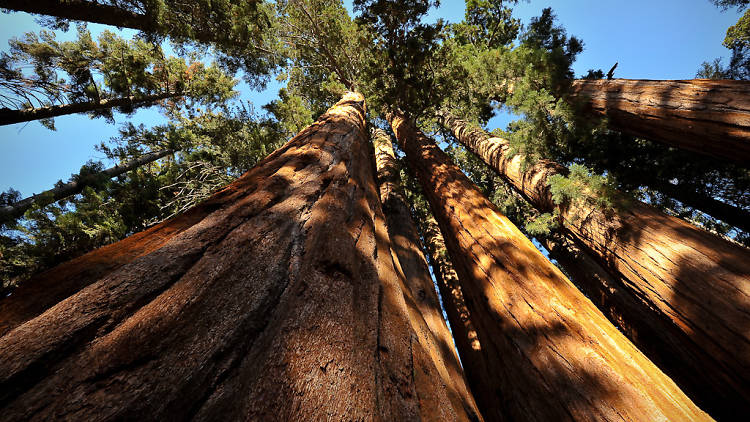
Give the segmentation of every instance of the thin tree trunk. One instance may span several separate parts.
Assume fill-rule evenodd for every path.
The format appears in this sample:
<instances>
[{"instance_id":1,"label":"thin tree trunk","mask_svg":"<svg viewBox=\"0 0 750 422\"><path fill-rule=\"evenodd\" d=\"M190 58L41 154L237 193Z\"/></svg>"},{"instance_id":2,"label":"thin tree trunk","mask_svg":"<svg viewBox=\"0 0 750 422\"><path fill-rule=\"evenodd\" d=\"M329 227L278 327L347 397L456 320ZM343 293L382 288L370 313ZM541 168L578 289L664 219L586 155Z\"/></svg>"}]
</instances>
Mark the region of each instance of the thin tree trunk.
<instances>
[{"instance_id":1,"label":"thin tree trunk","mask_svg":"<svg viewBox=\"0 0 750 422\"><path fill-rule=\"evenodd\" d=\"M425 241L425 247L443 302L446 314L451 325L452 334L461 359L462 366L467 378L471 380L482 380L473 382L475 388L474 395L481 402L486 403L496 399L496 395L494 391L482 387L489 385L491 381L484 378L492 375L486 364L496 357L484 357L479 336L471 321L471 314L468 309L457 275L449 258L445 243L437 223L431 215L420 223L421 231Z\"/></svg>"},{"instance_id":2,"label":"thin tree trunk","mask_svg":"<svg viewBox=\"0 0 750 422\"><path fill-rule=\"evenodd\" d=\"M16 110L5 108L0 108L0 125L5 125L42 119L55 117L64 115L88 112L116 107L128 106L139 107L150 105L160 100L182 96L182 93L163 93L137 97L133 96L110 99L105 99L98 102L75 103L63 105L41 107Z\"/></svg>"},{"instance_id":3,"label":"thin tree trunk","mask_svg":"<svg viewBox=\"0 0 750 422\"><path fill-rule=\"evenodd\" d=\"M729 204L713 198L701 192L687 192L674 185L667 183L650 183L649 187L662 193L669 197L679 201L686 206L694 208L728 224L750 233L750 211L734 205Z\"/></svg>"},{"instance_id":4,"label":"thin tree trunk","mask_svg":"<svg viewBox=\"0 0 750 422\"><path fill-rule=\"evenodd\" d=\"M0 411L4 420L138 420L459 420L453 407L417 331L428 331L416 308L404 299L405 286L395 267L374 178L373 159L365 131L364 99L358 94L348 94L321 118L236 181L187 213L188 227L179 218L162 223L140 237L144 241L165 232L158 247L144 251L140 243L121 241L108 250L133 256L127 248L141 249L142 253L117 268L90 276L78 266L96 262L108 251L101 249L49 271L30 284L54 277L61 283L78 283L79 289L40 312L5 324L0 343ZM38 299L20 291L5 300L30 301ZM84 283L59 276L73 271L88 279ZM423 406L417 391L431 394L430 407ZM417 390L415 373L428 385Z\"/></svg>"},{"instance_id":5,"label":"thin tree trunk","mask_svg":"<svg viewBox=\"0 0 750 422\"><path fill-rule=\"evenodd\" d=\"M12 205L0 207L0 223L13 219L22 215L30 208L35 205L44 206L81 192L87 187L95 183L103 178L112 178L130 171L143 165L157 160L161 158L174 153L174 150L164 150L162 151L150 152L136 159L112 167L95 174L90 174L35 195L26 198L17 202Z\"/></svg>"},{"instance_id":6,"label":"thin tree trunk","mask_svg":"<svg viewBox=\"0 0 750 422\"><path fill-rule=\"evenodd\" d=\"M159 10L146 6L145 14L135 13L120 7L102 4L89 0L35 0L31 1L19 0L0 0L0 8L16 11L45 15L61 19L95 23L133 29L149 33L191 38L203 43L224 42L231 41L222 34L218 34L202 27L194 22L191 26L192 33L170 33L170 26L174 26L174 23L161 24L157 21ZM205 17L199 13L210 13L205 10L201 11L176 1L167 2L166 7L180 7L183 19L198 20ZM236 43L236 47L255 49L267 53L274 53L259 46ZM261 0L243 0L247 3L259 3Z\"/></svg>"},{"instance_id":7,"label":"thin tree trunk","mask_svg":"<svg viewBox=\"0 0 750 422\"><path fill-rule=\"evenodd\" d=\"M669 334L648 347L659 363L669 361L670 365L662 367L702 406L716 416L750 413L750 279L750 251L674 217L668 216L642 203L635 201L626 207L618 206L613 213L589 206L574 203L559 207L565 230L622 281L620 287L630 293L629 297L638 301L640 315L634 315L630 303L613 295L609 300L617 303L626 326L641 327L640 319L652 314L662 320L651 323L677 328L682 335ZM446 113L442 113L443 125L454 133L458 140L490 166L540 211L551 211L554 207L547 180L550 176L566 172L564 168L552 162L541 160L534 165L523 167L521 154L510 158L508 141L491 136ZM685 349L684 353L674 353L674 348ZM642 335L631 332L631 338L636 339Z\"/></svg>"},{"instance_id":8,"label":"thin tree trunk","mask_svg":"<svg viewBox=\"0 0 750 422\"><path fill-rule=\"evenodd\" d=\"M439 301L422 248L418 232L400 185L400 174L390 137L381 129L373 128L372 135L375 151L375 159L382 204L393 249L412 298L431 333L427 338L432 341L428 349L448 389L454 407L466 409L472 420L481 418L472 394L467 385L454 346L452 336L442 315ZM425 387L425 383L417 381L417 389Z\"/></svg>"},{"instance_id":9,"label":"thin tree trunk","mask_svg":"<svg viewBox=\"0 0 750 422\"><path fill-rule=\"evenodd\" d=\"M615 79L611 80L574 80L570 91L572 100L581 101L590 112L608 117L611 128L636 136L663 142L676 147L743 164L750 163L750 81L696 79L692 80L639 80Z\"/></svg>"},{"instance_id":10,"label":"thin tree trunk","mask_svg":"<svg viewBox=\"0 0 750 422\"><path fill-rule=\"evenodd\" d=\"M32 1L20 0L0 0L0 8L37 14L52 16L62 19L74 20L135 29L146 31L152 30L152 25L147 16L134 13L118 7L100 4L87 0L36 0Z\"/></svg>"},{"instance_id":11,"label":"thin tree trunk","mask_svg":"<svg viewBox=\"0 0 750 422\"><path fill-rule=\"evenodd\" d=\"M389 119L412 170L421 183L442 231L481 342L482 353L492 358L488 363L488 380L493 384L479 386L495 393L493 402L479 402L483 414L489 419L556 421L570 420L710 420L676 386L604 317L598 309L575 288L555 266L551 264L515 226L497 210L435 144L399 115L391 115Z\"/></svg>"}]
</instances>

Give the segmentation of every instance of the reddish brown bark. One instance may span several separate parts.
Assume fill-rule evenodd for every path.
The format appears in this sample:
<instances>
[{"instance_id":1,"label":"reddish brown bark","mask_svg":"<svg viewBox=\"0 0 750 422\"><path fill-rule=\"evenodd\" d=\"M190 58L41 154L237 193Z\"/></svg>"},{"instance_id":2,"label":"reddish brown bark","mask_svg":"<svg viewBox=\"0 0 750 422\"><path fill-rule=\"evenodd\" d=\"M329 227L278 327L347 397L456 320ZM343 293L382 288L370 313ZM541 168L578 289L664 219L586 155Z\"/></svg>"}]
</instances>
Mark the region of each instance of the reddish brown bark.
<instances>
[{"instance_id":1,"label":"reddish brown bark","mask_svg":"<svg viewBox=\"0 0 750 422\"><path fill-rule=\"evenodd\" d=\"M703 408L718 416L750 413L750 266L750 250L725 240L676 218L668 216L642 203L635 201L627 206L619 206L612 213L580 203L573 203L559 207L563 226L570 236L579 242L617 277L618 289L628 294L612 294L606 299L612 306L616 305L625 331L655 359ZM548 186L548 177L566 170L555 163L543 160L532 166L522 167L523 155L509 156L508 141L493 137L444 112L443 122L465 146L496 171L539 210L550 211L555 207ZM656 337L633 331L647 326L664 327L664 334Z\"/></svg>"},{"instance_id":2,"label":"reddish brown bark","mask_svg":"<svg viewBox=\"0 0 750 422\"><path fill-rule=\"evenodd\" d=\"M485 355L493 358L487 362L489 384L479 387L495 393L495 400L488 403L478 397L480 408L487 419L529 420L710 420L665 375L627 340L533 245L512 223L497 210L435 144L398 114L389 119L411 169L420 181L443 233Z\"/></svg>"},{"instance_id":3,"label":"reddish brown bark","mask_svg":"<svg viewBox=\"0 0 750 422\"><path fill-rule=\"evenodd\" d=\"M471 419L481 419L473 396L466 383L454 346L452 336L442 315L439 301L422 248L418 232L400 185L400 174L390 137L381 129L374 128L372 132L381 202L388 227L388 231L399 268L402 272L411 297L430 331L430 335L425 335L425 342L435 364L448 388L449 395L455 407L466 409ZM426 387L421 383L417 383L417 388Z\"/></svg>"},{"instance_id":4,"label":"reddish brown bark","mask_svg":"<svg viewBox=\"0 0 750 422\"><path fill-rule=\"evenodd\" d=\"M418 332L428 329L404 293L406 288L392 260L390 243L375 184L372 157L364 129L364 102L360 94L349 94L321 118L236 181L183 216L46 272L27 286L48 285L53 277L63 284L76 284L43 299L47 305L8 319L2 311L5 329L0 338L0 405L2 420L92 420L131 419L178 420L459 420L462 409L454 409ZM37 300L30 287L8 298L17 302ZM110 256L123 256L115 266L100 264ZM59 274L77 274L86 280L72 280Z\"/></svg>"},{"instance_id":5,"label":"reddish brown bark","mask_svg":"<svg viewBox=\"0 0 750 422\"><path fill-rule=\"evenodd\" d=\"M639 80L615 79L611 80L574 80L571 89L571 98L584 104L591 112L608 117L610 127L625 133L666 143L676 147L744 164L750 163L750 81L696 79L692 80Z\"/></svg>"}]
</instances>

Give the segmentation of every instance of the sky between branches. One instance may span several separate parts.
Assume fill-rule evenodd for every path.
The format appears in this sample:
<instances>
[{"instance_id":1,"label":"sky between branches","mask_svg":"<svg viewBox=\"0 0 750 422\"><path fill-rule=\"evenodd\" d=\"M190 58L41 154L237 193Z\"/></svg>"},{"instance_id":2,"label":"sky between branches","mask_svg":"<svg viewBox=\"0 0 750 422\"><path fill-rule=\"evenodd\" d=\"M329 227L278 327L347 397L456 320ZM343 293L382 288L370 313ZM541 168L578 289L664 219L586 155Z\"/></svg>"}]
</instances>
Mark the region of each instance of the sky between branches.
<instances>
[{"instance_id":1,"label":"sky between branches","mask_svg":"<svg viewBox=\"0 0 750 422\"><path fill-rule=\"evenodd\" d=\"M521 2L513 10L525 25L545 7L551 6L568 33L584 40L585 48L572 67L578 77L588 70L600 68L606 72L615 62L619 63L614 77L653 79L689 79L694 77L701 62L729 56L729 51L721 45L728 27L734 24L740 16L735 10L721 11L707 0L631 0L627 2L611 0L533 0L529 3ZM129 117L115 114L116 125L107 124L103 119L90 120L83 114L55 118L57 131L50 131L37 122L0 126L0 192L12 187L25 196L48 189L61 179L65 180L88 160L102 160L104 155L94 151L94 146L116 135L119 125L129 120L136 124L151 126L163 123L165 119L155 108L141 109ZM8 40L30 31L38 32L42 27L36 24L32 16L24 13L0 14L0 50L8 51ZM241 93L239 99L253 104L256 110L276 98L280 85L273 80L263 92L255 92L242 85L238 87ZM431 11L426 20L431 22L439 18L452 22L463 20L464 2L457 0L443 0L440 8ZM128 39L136 32L92 24L88 25L94 37L106 29L112 30ZM490 120L489 129L504 127L513 118L506 114ZM58 32L58 40L75 39L75 29L73 25L67 33ZM351 1L344 1L347 8L351 12Z\"/></svg>"}]
</instances>

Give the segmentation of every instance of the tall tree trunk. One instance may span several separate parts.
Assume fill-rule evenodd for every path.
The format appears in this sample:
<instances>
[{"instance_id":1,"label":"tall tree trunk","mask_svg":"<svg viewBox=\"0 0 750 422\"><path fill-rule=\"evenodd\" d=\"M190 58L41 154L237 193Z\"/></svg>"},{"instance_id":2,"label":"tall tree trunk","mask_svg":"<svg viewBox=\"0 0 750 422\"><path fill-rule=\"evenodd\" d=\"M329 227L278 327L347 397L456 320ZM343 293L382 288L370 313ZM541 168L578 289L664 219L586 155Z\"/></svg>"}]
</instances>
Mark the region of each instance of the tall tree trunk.
<instances>
[{"instance_id":1,"label":"tall tree trunk","mask_svg":"<svg viewBox=\"0 0 750 422\"><path fill-rule=\"evenodd\" d=\"M0 0L0 8L30 13L48 15L63 19L97 23L119 27L123 27L147 31L151 28L150 22L146 16L134 13L118 7L95 3L89 0L36 0L32 1L18 0Z\"/></svg>"},{"instance_id":2,"label":"tall tree trunk","mask_svg":"<svg viewBox=\"0 0 750 422\"><path fill-rule=\"evenodd\" d=\"M347 94L336 106L249 172L180 218L162 223L141 236L142 243L123 241L111 246L108 253L124 248L141 249L137 257L129 250L118 251L131 259L110 271L98 272L95 263L108 251L102 248L44 274L29 284L56 277L60 283L77 283L79 289L39 312L4 323L0 343L0 412L5 420L109 419L200 420L457 420L462 409L454 409L417 331L428 331L416 308L406 300L404 282L394 266L389 239L376 188L371 153L365 131L364 99L358 94ZM141 244L162 233L167 233L158 246L144 251ZM32 301L37 299L20 290L5 300ZM94 277L74 266L93 264ZM64 277L73 272L88 279L83 282ZM416 373L428 386L417 390ZM416 393L432 394L428 401Z\"/></svg>"},{"instance_id":3,"label":"tall tree trunk","mask_svg":"<svg viewBox=\"0 0 750 422\"><path fill-rule=\"evenodd\" d=\"M575 288L555 266L551 264L515 226L497 210L435 144L397 113L389 119L411 169L419 179L442 231L481 342L482 353L493 358L487 363L489 385L477 386L496 393L492 402L480 402L480 409L488 419L527 420L710 420L676 386L604 317L598 309Z\"/></svg>"},{"instance_id":4,"label":"tall tree trunk","mask_svg":"<svg viewBox=\"0 0 750 422\"><path fill-rule=\"evenodd\" d=\"M400 173L389 135L379 128L373 128L372 135L375 151L376 166L382 204L393 249L410 293L430 331L431 347L428 349L449 390L454 407L466 409L468 414L479 418L479 412L472 394L467 385L454 346L452 336L442 315L439 301L422 248L417 228L413 220L402 189L400 185ZM423 383L417 382L417 388L424 387Z\"/></svg>"},{"instance_id":5,"label":"tall tree trunk","mask_svg":"<svg viewBox=\"0 0 750 422\"><path fill-rule=\"evenodd\" d=\"M484 403L491 402L497 398L495 391L482 388L490 384L490 380L484 379L492 374L487 370L488 365L495 357L488 357L484 355L480 340L477 332L471 321L471 314L468 309L457 275L449 258L445 243L437 223L431 215L420 223L422 234L425 240L425 247L443 302L446 314L451 325L452 334L461 359L463 370L469 380L482 380L473 382L475 390L474 394L478 401Z\"/></svg>"},{"instance_id":6,"label":"tall tree trunk","mask_svg":"<svg viewBox=\"0 0 750 422\"><path fill-rule=\"evenodd\" d=\"M95 174L86 175L74 180L43 192L26 198L17 202L12 205L0 207L0 224L11 219L21 216L30 208L35 205L44 206L70 196L82 192L84 188L91 185L104 178L112 178L125 173L166 156L174 153L174 150L164 150L162 151L150 152L136 159L112 167Z\"/></svg>"},{"instance_id":7,"label":"tall tree trunk","mask_svg":"<svg viewBox=\"0 0 750 422\"><path fill-rule=\"evenodd\" d=\"M613 295L608 301L617 304L625 326L637 328L647 324L672 327L669 334L651 340L647 348L657 362L670 362L662 368L705 409L718 416L750 413L750 251L674 217L670 217L640 202L634 201L627 206L616 208L614 215L594 207L573 203L558 207L565 230L613 273L617 275L620 288L630 295ZM564 168L552 162L541 160L534 165L523 167L521 154L509 157L509 146L506 140L492 137L447 113L442 113L443 125L452 131L459 141L497 172L540 211L551 211L554 207L547 180L550 176L566 172ZM630 331L632 340L648 336ZM630 298L638 303L636 312ZM647 322L648 316L653 316L655 321ZM685 350L676 354L675 349Z\"/></svg>"},{"instance_id":8,"label":"tall tree trunk","mask_svg":"<svg viewBox=\"0 0 750 422\"><path fill-rule=\"evenodd\" d=\"M720 403L698 402L699 392L692 387L699 386L705 381L703 371L687 371L683 362L710 362L713 358L704 350L684 347L684 334L680 328L668 319L663 318L658 310L651 308L644 308L642 300L626 287L627 281L606 271L588 252L581 248L572 240L562 236L553 240L546 240L545 245L550 252L550 257L556 260L563 270L569 274L573 283L592 300L607 317L646 355L668 374L677 374L672 377L679 384L684 384L683 389L687 394L696 398L696 403L700 405L714 417L720 420L736 420L742 408L730 403L726 408ZM742 398L734 396L735 400Z\"/></svg>"},{"instance_id":9,"label":"tall tree trunk","mask_svg":"<svg viewBox=\"0 0 750 422\"><path fill-rule=\"evenodd\" d=\"M88 112L116 107L128 106L139 107L150 105L160 100L182 96L182 93L163 93L137 97L133 96L109 99L104 99L98 102L74 103L71 104L14 110L6 108L0 108L0 125L5 125L36 120L56 117L64 115Z\"/></svg>"},{"instance_id":10,"label":"tall tree trunk","mask_svg":"<svg viewBox=\"0 0 750 422\"><path fill-rule=\"evenodd\" d=\"M676 147L744 164L750 163L750 82L730 80L639 80L616 79L612 80L574 80L570 91L572 99L582 102L589 111L609 118L610 127L632 135L663 142Z\"/></svg>"}]
</instances>

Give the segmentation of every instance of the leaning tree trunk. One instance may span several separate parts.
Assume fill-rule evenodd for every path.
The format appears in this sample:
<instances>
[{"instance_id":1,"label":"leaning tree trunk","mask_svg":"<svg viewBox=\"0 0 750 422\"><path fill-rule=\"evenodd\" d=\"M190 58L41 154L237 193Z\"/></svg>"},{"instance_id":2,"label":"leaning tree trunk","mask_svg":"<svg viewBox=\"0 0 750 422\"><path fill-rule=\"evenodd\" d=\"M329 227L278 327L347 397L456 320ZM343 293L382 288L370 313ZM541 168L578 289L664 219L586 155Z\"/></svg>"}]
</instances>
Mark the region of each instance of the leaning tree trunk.
<instances>
[{"instance_id":1,"label":"leaning tree trunk","mask_svg":"<svg viewBox=\"0 0 750 422\"><path fill-rule=\"evenodd\" d=\"M144 30L151 27L148 20L144 15L136 14L119 7L96 3L90 0L36 0L32 1L20 0L0 0L0 8L23 12L53 16L57 18L97 23L114 26Z\"/></svg>"},{"instance_id":2,"label":"leaning tree trunk","mask_svg":"<svg viewBox=\"0 0 750 422\"><path fill-rule=\"evenodd\" d=\"M630 330L630 338L650 354L675 381L705 409L719 417L750 413L750 250L723 239L677 218L668 216L638 201L614 209L614 213L578 203L556 206L552 200L547 179L555 174L565 173L565 169L553 162L542 160L533 165L523 167L523 155L510 156L508 141L493 137L446 113L442 113L443 123L464 145L497 172L540 211L559 209L563 226L570 236L585 246L591 254L618 276L619 289L630 294L610 296L609 303L616 304L623 319L621 326L638 328L650 325L670 328L656 338Z\"/></svg>"},{"instance_id":3,"label":"leaning tree trunk","mask_svg":"<svg viewBox=\"0 0 750 422\"><path fill-rule=\"evenodd\" d=\"M393 264L389 240L373 176L372 157L365 133L364 101L359 94L349 94L321 118L236 181L178 219L170 220L144 233L138 242L123 241L53 269L26 284L57 282L79 284L67 297L47 301L47 306L6 321L5 307L0 314L4 321L0 342L0 413L3 420L110 420L114 419L195 420L460 420L463 410L454 408L417 331L428 331L416 308L405 300L404 283ZM117 267L102 271L95 266L107 253L131 256ZM5 300L18 302L38 300L21 289ZM141 244L165 232L148 250ZM416 389L415 373L428 385ZM67 278L74 272L86 281ZM91 273L80 267L92 265Z\"/></svg>"},{"instance_id":4,"label":"leaning tree trunk","mask_svg":"<svg viewBox=\"0 0 750 422\"><path fill-rule=\"evenodd\" d=\"M436 145L398 114L388 117L412 170L421 183L442 231L481 342L482 353L488 357L488 385L476 386L496 394L492 402L479 401L480 409L488 419L541 421L564 420L710 420L678 387L641 353L533 245L509 220L498 211Z\"/></svg>"},{"instance_id":5,"label":"leaning tree trunk","mask_svg":"<svg viewBox=\"0 0 750 422\"><path fill-rule=\"evenodd\" d=\"M668 183L648 183L647 186L662 193L667 196L677 200L686 206L694 208L728 224L750 233L750 211L744 208L720 201L704 193L691 190L687 192L679 187Z\"/></svg>"},{"instance_id":6,"label":"leaning tree trunk","mask_svg":"<svg viewBox=\"0 0 750 422\"><path fill-rule=\"evenodd\" d=\"M50 118L72 114L88 112L126 106L139 107L150 105L160 100L182 96L182 93L170 93L165 93L141 96L133 96L109 99L104 99L97 102L73 103L71 104L14 110L6 108L0 109L0 125L4 125Z\"/></svg>"},{"instance_id":7,"label":"leaning tree trunk","mask_svg":"<svg viewBox=\"0 0 750 422\"><path fill-rule=\"evenodd\" d=\"M113 6L99 3L95 0L0 0L0 8L27 13L45 15L60 19L96 23L124 28L128 28L148 33L175 36L179 38L187 37L203 43L210 43L221 42L227 44L233 44L238 47L253 49L271 53L258 45L249 45L243 40L238 40L224 34L213 32L209 29L204 29L194 22L182 22L178 24L188 24L191 32L186 34L183 29L173 33L174 22L163 23L159 21L159 6L153 7L152 2L141 2L146 5L142 10L144 14L132 12L123 7ZM191 7L191 3L171 0L165 3L166 8L176 7L180 8L184 19L199 21L207 17L200 15L210 13L210 2L206 2L208 10L200 10L201 8ZM245 0L246 3L260 3L260 0Z\"/></svg>"},{"instance_id":8,"label":"leaning tree trunk","mask_svg":"<svg viewBox=\"0 0 750 422\"><path fill-rule=\"evenodd\" d=\"M22 215L30 208L35 205L41 207L65 198L82 192L84 188L96 183L103 178L112 178L130 171L141 166L157 160L173 153L173 150L164 150L145 154L138 158L115 166L97 173L78 177L77 179L35 195L30 196L11 205L0 207L0 225L4 222L18 217Z\"/></svg>"},{"instance_id":9,"label":"leaning tree trunk","mask_svg":"<svg viewBox=\"0 0 750 422\"><path fill-rule=\"evenodd\" d=\"M373 128L372 137L375 148L375 159L381 200L393 249L409 290L431 334L427 339L432 339L431 345L428 349L447 385L454 407L465 408L470 415L479 415L474 398L466 383L454 346L452 336L442 315L439 301L422 248L417 228L413 220L402 189L400 185L400 174L390 137L381 129ZM423 383L418 382L417 387L424 387Z\"/></svg>"},{"instance_id":10,"label":"leaning tree trunk","mask_svg":"<svg viewBox=\"0 0 750 422\"><path fill-rule=\"evenodd\" d=\"M750 163L750 81L696 79L692 80L639 80L615 79L611 80L573 80L570 94L572 99L582 103L590 112L608 117L611 128L636 136L663 142L676 147L744 164Z\"/></svg>"}]
</instances>

